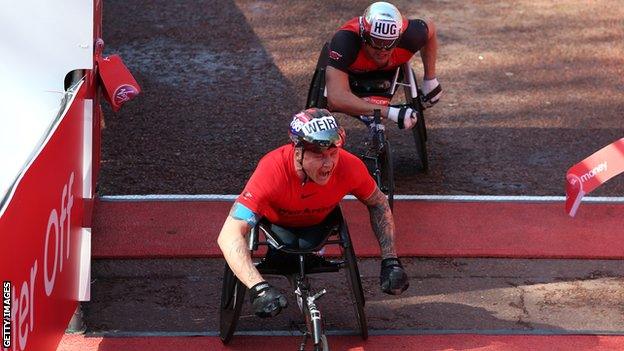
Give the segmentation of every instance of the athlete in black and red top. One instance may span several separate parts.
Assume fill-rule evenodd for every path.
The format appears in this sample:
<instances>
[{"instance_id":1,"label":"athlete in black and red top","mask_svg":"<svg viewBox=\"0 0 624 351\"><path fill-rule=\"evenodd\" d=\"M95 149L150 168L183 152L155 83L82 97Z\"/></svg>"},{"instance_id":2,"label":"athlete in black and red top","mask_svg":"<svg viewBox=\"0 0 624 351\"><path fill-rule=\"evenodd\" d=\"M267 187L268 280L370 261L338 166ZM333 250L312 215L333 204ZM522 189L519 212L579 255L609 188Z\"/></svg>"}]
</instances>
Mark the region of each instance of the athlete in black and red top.
<instances>
[{"instance_id":1,"label":"athlete in black and red top","mask_svg":"<svg viewBox=\"0 0 624 351\"><path fill-rule=\"evenodd\" d=\"M373 110L381 108L382 116L398 123L399 119L404 119L403 124L408 130L416 124L416 113L407 107L401 109L387 106L380 106L364 100L353 94L349 84L349 75L380 71L393 71L399 66L409 61L416 52L420 51L424 69L423 93L425 106L430 107L439 100L442 90L436 78L436 64L437 40L434 24L430 21L426 22L420 19L408 20L403 17L395 6L386 2L376 2L368 7L363 16L351 19L337 31L330 42L328 62L326 73L327 101L330 109L356 116L373 114Z\"/></svg>"}]
</instances>

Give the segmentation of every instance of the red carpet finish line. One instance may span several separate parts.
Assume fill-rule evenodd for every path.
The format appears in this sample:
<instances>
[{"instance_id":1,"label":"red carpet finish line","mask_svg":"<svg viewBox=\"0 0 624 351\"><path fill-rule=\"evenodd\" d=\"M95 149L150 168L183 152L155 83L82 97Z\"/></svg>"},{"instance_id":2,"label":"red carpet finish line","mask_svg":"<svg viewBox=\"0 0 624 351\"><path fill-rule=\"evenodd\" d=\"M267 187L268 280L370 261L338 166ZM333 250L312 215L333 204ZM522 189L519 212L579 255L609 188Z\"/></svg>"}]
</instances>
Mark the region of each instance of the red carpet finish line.
<instances>
[{"instance_id":1,"label":"red carpet finish line","mask_svg":"<svg viewBox=\"0 0 624 351\"><path fill-rule=\"evenodd\" d=\"M452 335L428 335L372 336L365 342L358 337L338 336L328 336L331 350L358 351L386 351L390 350L421 351L461 350L498 351L529 351L578 350L589 351L624 350L624 336L571 335L563 336L489 335L456 334ZM235 336L233 340L226 348L217 337L166 337L120 338L87 337L76 335L65 335L56 351L166 351L179 350L192 351L239 350L274 351L277 344L281 350L295 350L299 345L300 337L277 337Z\"/></svg>"},{"instance_id":2,"label":"red carpet finish line","mask_svg":"<svg viewBox=\"0 0 624 351\"><path fill-rule=\"evenodd\" d=\"M474 257L624 259L624 204L584 204L577 217L571 218L565 213L563 202L544 203L512 202L473 202L417 201L395 201L395 214L398 255L403 256L432 257ZM101 201L96 203L92 237L94 258L147 258L220 257L221 253L216 244L216 238L232 204L228 201ZM357 255L361 257L379 257L379 249L371 229L367 209L359 202L346 200L342 204ZM335 254L337 250L328 250L328 254Z\"/></svg>"}]
</instances>

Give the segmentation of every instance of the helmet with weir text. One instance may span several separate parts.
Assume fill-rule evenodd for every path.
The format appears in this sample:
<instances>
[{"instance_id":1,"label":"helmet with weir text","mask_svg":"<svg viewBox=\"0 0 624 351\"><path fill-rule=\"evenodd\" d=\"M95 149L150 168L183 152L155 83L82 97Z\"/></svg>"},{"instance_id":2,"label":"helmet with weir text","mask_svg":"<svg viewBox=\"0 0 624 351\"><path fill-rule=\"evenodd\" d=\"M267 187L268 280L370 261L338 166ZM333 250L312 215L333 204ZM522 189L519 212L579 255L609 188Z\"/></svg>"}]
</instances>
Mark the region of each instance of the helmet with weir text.
<instances>
[{"instance_id":1,"label":"helmet with weir text","mask_svg":"<svg viewBox=\"0 0 624 351\"><path fill-rule=\"evenodd\" d=\"M368 7L359 19L360 31L360 35L365 42L376 49L388 50L394 47L398 44L402 32L403 20L402 15L394 5L386 2L375 2Z\"/></svg>"},{"instance_id":2,"label":"helmet with weir text","mask_svg":"<svg viewBox=\"0 0 624 351\"><path fill-rule=\"evenodd\" d=\"M317 150L325 148L336 147L343 147L346 137L344 129L339 125L337 120L327 109L309 108L294 115L290 125L289 135L292 142L297 146L301 146L307 149L313 149Z\"/></svg>"}]
</instances>

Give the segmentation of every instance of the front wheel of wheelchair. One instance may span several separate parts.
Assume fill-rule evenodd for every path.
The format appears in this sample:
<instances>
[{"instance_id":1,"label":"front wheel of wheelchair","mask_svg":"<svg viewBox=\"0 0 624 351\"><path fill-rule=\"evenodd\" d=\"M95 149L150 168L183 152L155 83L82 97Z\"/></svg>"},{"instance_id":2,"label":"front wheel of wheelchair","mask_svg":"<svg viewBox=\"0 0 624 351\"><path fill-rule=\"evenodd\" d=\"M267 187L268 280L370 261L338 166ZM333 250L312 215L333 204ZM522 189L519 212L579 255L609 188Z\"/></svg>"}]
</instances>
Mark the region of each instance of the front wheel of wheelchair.
<instances>
[{"instance_id":1,"label":"front wheel of wheelchair","mask_svg":"<svg viewBox=\"0 0 624 351\"><path fill-rule=\"evenodd\" d=\"M319 344L315 345L314 348L315 351L328 351L330 350L328 344L327 338L325 334L324 334L319 338L321 339Z\"/></svg>"},{"instance_id":2,"label":"front wheel of wheelchair","mask_svg":"<svg viewBox=\"0 0 624 351\"><path fill-rule=\"evenodd\" d=\"M426 173L429 169L428 155L426 142L427 142L426 126L424 116L421 109L420 111L416 126L412 129L412 133L414 138L416 149L419 160L421 164L421 170Z\"/></svg>"},{"instance_id":3,"label":"front wheel of wheelchair","mask_svg":"<svg viewBox=\"0 0 624 351\"><path fill-rule=\"evenodd\" d=\"M383 147L383 152L379 156L380 172L381 170L380 179L380 184L378 184L381 191L387 195L389 205L392 211L393 207L394 187L393 160L392 151L389 142L386 140Z\"/></svg>"},{"instance_id":4,"label":"front wheel of wheelchair","mask_svg":"<svg viewBox=\"0 0 624 351\"><path fill-rule=\"evenodd\" d=\"M345 260L347 265L346 272L348 282L353 295L353 305L361 337L365 341L368 337L368 330L365 311L364 312L365 302L364 295L359 270L357 264L356 256L352 245L349 242L347 247L343 247Z\"/></svg>"},{"instance_id":5,"label":"front wheel of wheelchair","mask_svg":"<svg viewBox=\"0 0 624 351\"><path fill-rule=\"evenodd\" d=\"M235 331L242 309L246 288L238 279L226 263L224 272L222 290L221 301L219 315L219 335L223 343L226 344L230 342Z\"/></svg>"}]
</instances>

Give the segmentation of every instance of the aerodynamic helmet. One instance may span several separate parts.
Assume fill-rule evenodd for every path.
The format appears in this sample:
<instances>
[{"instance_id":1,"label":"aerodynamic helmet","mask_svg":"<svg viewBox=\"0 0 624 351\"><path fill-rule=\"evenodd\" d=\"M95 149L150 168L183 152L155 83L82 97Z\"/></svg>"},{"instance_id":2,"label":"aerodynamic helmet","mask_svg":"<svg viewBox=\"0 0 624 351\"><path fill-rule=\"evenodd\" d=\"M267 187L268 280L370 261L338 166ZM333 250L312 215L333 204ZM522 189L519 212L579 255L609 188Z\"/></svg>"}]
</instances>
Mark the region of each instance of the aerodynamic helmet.
<instances>
[{"instance_id":1,"label":"aerodynamic helmet","mask_svg":"<svg viewBox=\"0 0 624 351\"><path fill-rule=\"evenodd\" d=\"M337 119L326 109L313 108L309 108L294 115L290 125L289 135L292 142L297 146L301 146L307 149L320 150L323 148L336 147L343 147L346 137L344 129L338 123Z\"/></svg>"},{"instance_id":2,"label":"aerodynamic helmet","mask_svg":"<svg viewBox=\"0 0 624 351\"><path fill-rule=\"evenodd\" d=\"M375 2L368 7L359 19L360 31L360 35L365 42L376 49L388 50L394 47L398 44L402 32L403 20L402 15L394 5L386 2Z\"/></svg>"}]
</instances>

